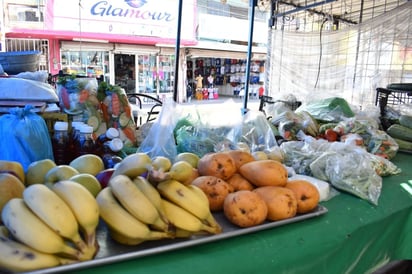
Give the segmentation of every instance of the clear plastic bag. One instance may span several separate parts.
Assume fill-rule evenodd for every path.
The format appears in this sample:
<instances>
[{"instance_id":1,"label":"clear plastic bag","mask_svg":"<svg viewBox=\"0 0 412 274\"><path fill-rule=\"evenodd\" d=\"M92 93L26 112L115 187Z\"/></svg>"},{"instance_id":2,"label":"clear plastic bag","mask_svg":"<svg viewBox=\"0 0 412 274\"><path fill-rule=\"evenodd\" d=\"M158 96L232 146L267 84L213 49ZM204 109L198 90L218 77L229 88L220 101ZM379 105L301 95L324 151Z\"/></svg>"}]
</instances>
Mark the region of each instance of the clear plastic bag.
<instances>
[{"instance_id":1,"label":"clear plastic bag","mask_svg":"<svg viewBox=\"0 0 412 274\"><path fill-rule=\"evenodd\" d=\"M249 110L244 116L238 132L234 134L235 138L234 140L237 144L239 142L244 143L248 146L251 152L260 151L269 151L274 147L278 146L275 137L274 130L271 125L268 121L263 113L259 111L255 111Z\"/></svg>"},{"instance_id":2,"label":"clear plastic bag","mask_svg":"<svg viewBox=\"0 0 412 274\"><path fill-rule=\"evenodd\" d=\"M138 148L137 151L146 153L152 158L156 156L164 156L170 159L174 159L177 155L177 151L176 142L174 136L174 129L176 125L176 116L178 116L179 111L177 110L176 103L171 101L166 101L163 106L156 121L151 126L147 135Z\"/></svg>"},{"instance_id":3,"label":"clear plastic bag","mask_svg":"<svg viewBox=\"0 0 412 274\"><path fill-rule=\"evenodd\" d=\"M377 173L372 163L370 154L366 151L364 149L342 143L335 142L329 151L326 151L314 160L310 165L310 169L314 177L329 182L338 189L345 191L370 202L377 206L382 186L382 178Z\"/></svg>"},{"instance_id":4,"label":"clear plastic bag","mask_svg":"<svg viewBox=\"0 0 412 274\"><path fill-rule=\"evenodd\" d=\"M52 146L50 137L46 123L42 117L32 112L33 107L31 105L27 105L23 108L12 108L9 114L0 115L0 137L1 141L0 146L0 159L16 161L21 163L25 171L27 171L27 167L34 161L45 159L50 159L54 160Z\"/></svg>"}]
</instances>

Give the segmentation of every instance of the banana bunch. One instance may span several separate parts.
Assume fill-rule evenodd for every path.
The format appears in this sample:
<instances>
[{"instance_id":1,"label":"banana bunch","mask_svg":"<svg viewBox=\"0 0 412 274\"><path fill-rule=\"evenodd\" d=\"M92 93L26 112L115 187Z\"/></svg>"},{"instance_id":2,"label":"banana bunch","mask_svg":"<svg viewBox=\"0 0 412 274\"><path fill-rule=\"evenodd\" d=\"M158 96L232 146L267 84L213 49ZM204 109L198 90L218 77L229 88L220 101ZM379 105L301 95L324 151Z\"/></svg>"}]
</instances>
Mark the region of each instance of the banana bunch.
<instances>
[{"instance_id":1,"label":"banana bunch","mask_svg":"<svg viewBox=\"0 0 412 274\"><path fill-rule=\"evenodd\" d=\"M140 188L137 183L125 175L119 174L111 178L108 186L99 193L96 198L99 208L100 216L108 226L111 237L116 241L122 244L131 245L136 245L145 241L169 238L173 237L169 230L169 222L164 216L163 212L159 211L158 206L160 203L156 201L158 193L149 189L141 190L144 188L153 187L148 183ZM145 180L142 176L140 180Z\"/></svg>"},{"instance_id":2,"label":"banana bunch","mask_svg":"<svg viewBox=\"0 0 412 274\"><path fill-rule=\"evenodd\" d=\"M186 185L176 180L172 179L171 180L163 181L157 184L157 188L162 198L162 205L166 216L178 231L178 235L185 231L188 232L187 235L192 235L204 232L212 234L217 234L222 232L222 228L211 213L207 196L200 188L194 185Z\"/></svg>"},{"instance_id":3,"label":"banana bunch","mask_svg":"<svg viewBox=\"0 0 412 274\"><path fill-rule=\"evenodd\" d=\"M136 245L146 241L168 238L189 237L195 234L216 234L221 232L221 228L214 218L209 208L209 202L206 196L200 188L190 185L191 181L199 175L194 165L182 158L172 161L166 157L158 156L151 158L146 153L136 153L125 157L116 168L107 187L100 191L96 198L99 208L100 216L107 226L112 239L124 245ZM193 155L184 154L184 158L190 157L191 162L196 162Z\"/></svg>"},{"instance_id":4,"label":"banana bunch","mask_svg":"<svg viewBox=\"0 0 412 274\"><path fill-rule=\"evenodd\" d=\"M152 165L148 172L148 180L153 183L156 184L160 182L172 179L179 181L188 186L195 178L199 176L197 166L195 166L187 160L183 160L177 159L173 162L166 157L162 156L157 156L152 159Z\"/></svg>"},{"instance_id":5,"label":"banana bunch","mask_svg":"<svg viewBox=\"0 0 412 274\"><path fill-rule=\"evenodd\" d=\"M36 184L28 186L23 192L23 198L15 198L8 201L1 212L1 216L4 227L2 227L0 246L0 269L5 269L9 271L27 271L94 259L99 247L95 237L99 218L99 209L95 199L88 190L81 185L71 181L60 181L49 187L43 184Z\"/></svg>"}]
</instances>

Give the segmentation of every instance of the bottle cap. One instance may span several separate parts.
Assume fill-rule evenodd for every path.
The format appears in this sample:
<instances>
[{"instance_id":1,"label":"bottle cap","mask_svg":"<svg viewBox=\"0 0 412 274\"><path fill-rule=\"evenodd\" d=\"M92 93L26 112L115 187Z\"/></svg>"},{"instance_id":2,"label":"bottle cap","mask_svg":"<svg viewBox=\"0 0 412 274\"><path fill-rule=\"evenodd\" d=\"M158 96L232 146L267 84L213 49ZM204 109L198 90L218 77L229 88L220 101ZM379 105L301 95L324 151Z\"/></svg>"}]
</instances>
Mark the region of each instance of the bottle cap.
<instances>
[{"instance_id":1,"label":"bottle cap","mask_svg":"<svg viewBox=\"0 0 412 274\"><path fill-rule=\"evenodd\" d=\"M68 123L66 122L59 121L55 122L54 126L54 130L64 131L65 129L67 132L68 128Z\"/></svg>"},{"instance_id":2,"label":"bottle cap","mask_svg":"<svg viewBox=\"0 0 412 274\"><path fill-rule=\"evenodd\" d=\"M71 124L73 128L75 128L79 126L85 124L83 122L79 121L73 121Z\"/></svg>"},{"instance_id":3,"label":"bottle cap","mask_svg":"<svg viewBox=\"0 0 412 274\"><path fill-rule=\"evenodd\" d=\"M109 142L109 146L110 148L113 152L117 152L121 150L123 147L123 141L119 138L115 138L113 139Z\"/></svg>"},{"instance_id":4,"label":"bottle cap","mask_svg":"<svg viewBox=\"0 0 412 274\"><path fill-rule=\"evenodd\" d=\"M83 133L93 133L93 127L86 125L82 125L80 129L80 132Z\"/></svg>"},{"instance_id":5,"label":"bottle cap","mask_svg":"<svg viewBox=\"0 0 412 274\"><path fill-rule=\"evenodd\" d=\"M120 134L119 135L119 131L115 128L110 127L112 128L107 129L106 133L106 137L110 139L118 138Z\"/></svg>"}]
</instances>

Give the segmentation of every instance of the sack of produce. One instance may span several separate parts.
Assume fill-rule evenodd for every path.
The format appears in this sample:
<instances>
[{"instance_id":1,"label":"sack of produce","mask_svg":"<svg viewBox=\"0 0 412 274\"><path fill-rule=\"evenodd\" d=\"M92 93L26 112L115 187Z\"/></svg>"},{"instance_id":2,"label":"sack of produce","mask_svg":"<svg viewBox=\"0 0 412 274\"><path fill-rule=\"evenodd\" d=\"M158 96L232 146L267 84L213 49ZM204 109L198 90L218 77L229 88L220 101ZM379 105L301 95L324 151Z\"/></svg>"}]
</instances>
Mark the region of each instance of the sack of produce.
<instances>
[{"instance_id":1,"label":"sack of produce","mask_svg":"<svg viewBox=\"0 0 412 274\"><path fill-rule=\"evenodd\" d=\"M352 145L347 145L343 143L335 142L328 151L325 151L310 164L310 169L314 177L329 182L335 187L340 190L350 193L377 206L382 186L382 178L377 173L373 164L369 153L363 149Z\"/></svg>"},{"instance_id":2,"label":"sack of produce","mask_svg":"<svg viewBox=\"0 0 412 274\"><path fill-rule=\"evenodd\" d=\"M350 106L345 99L338 97L332 97L330 98L322 99L305 104L299 107L296 111L298 113L301 111L306 111L318 121L329 122L337 122L341 121L345 118L353 117L355 115Z\"/></svg>"},{"instance_id":3,"label":"sack of produce","mask_svg":"<svg viewBox=\"0 0 412 274\"><path fill-rule=\"evenodd\" d=\"M225 104L225 108L224 113L216 109L195 107L194 112L181 112L180 116L177 120L173 131L177 147L177 152L191 152L196 154L202 156L210 152L216 152L236 148L238 140L240 140L242 132L242 115L237 104L232 100L228 100Z\"/></svg>"},{"instance_id":4,"label":"sack of produce","mask_svg":"<svg viewBox=\"0 0 412 274\"><path fill-rule=\"evenodd\" d=\"M0 115L0 139L2 140L0 143L0 159L20 162L26 172L28 165L35 161L45 159L54 159L50 136L48 130L46 123L42 117L32 112L33 107L27 104L25 108L12 108L9 114Z\"/></svg>"},{"instance_id":5,"label":"sack of produce","mask_svg":"<svg viewBox=\"0 0 412 274\"><path fill-rule=\"evenodd\" d=\"M88 105L96 104L96 102L91 101L92 97L89 98L89 95L97 95L97 80L94 78L77 78L74 74L69 76L63 76L58 78L57 87L57 93L59 97L60 107L63 111L69 114L74 115L78 115L83 113Z\"/></svg>"},{"instance_id":6,"label":"sack of produce","mask_svg":"<svg viewBox=\"0 0 412 274\"><path fill-rule=\"evenodd\" d=\"M120 137L127 147L136 146L137 142L136 124L133 115L131 106L124 89L118 86L109 84L105 82L99 84L97 91L98 108L101 115L102 123L108 128L112 127L118 129L120 133Z\"/></svg>"}]
</instances>

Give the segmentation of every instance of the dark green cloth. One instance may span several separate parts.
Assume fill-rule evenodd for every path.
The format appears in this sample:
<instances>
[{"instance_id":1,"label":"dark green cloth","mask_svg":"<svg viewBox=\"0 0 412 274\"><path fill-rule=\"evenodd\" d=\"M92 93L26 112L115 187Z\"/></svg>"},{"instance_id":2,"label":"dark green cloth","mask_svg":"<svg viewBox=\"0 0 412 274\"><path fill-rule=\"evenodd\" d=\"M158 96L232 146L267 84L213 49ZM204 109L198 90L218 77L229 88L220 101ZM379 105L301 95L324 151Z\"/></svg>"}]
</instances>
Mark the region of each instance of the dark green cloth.
<instances>
[{"instance_id":1,"label":"dark green cloth","mask_svg":"<svg viewBox=\"0 0 412 274\"><path fill-rule=\"evenodd\" d=\"M352 273L370 273L391 260L412 259L412 220L411 216L412 196L400 187L400 184L412 180L411 155L402 153L398 153L393 162L403 170L402 174L386 177L383 181L383 187L378 206L374 206L367 202L349 194L341 194L329 201L321 203L329 210L324 215L303 221L267 230L210 243L135 259L131 259L119 262L76 271L74 273L145 273L169 273L193 273L197 274L210 273L260 273L314 273L321 274Z\"/></svg>"}]
</instances>

